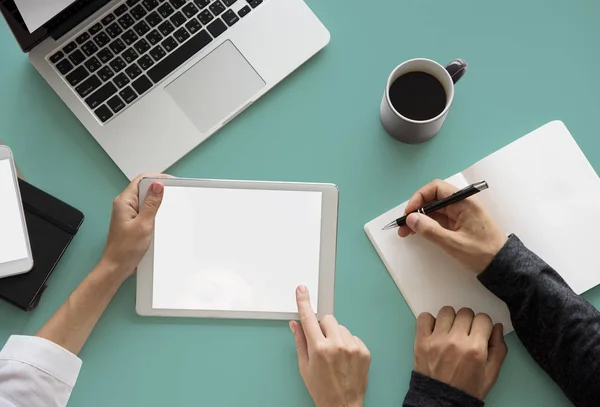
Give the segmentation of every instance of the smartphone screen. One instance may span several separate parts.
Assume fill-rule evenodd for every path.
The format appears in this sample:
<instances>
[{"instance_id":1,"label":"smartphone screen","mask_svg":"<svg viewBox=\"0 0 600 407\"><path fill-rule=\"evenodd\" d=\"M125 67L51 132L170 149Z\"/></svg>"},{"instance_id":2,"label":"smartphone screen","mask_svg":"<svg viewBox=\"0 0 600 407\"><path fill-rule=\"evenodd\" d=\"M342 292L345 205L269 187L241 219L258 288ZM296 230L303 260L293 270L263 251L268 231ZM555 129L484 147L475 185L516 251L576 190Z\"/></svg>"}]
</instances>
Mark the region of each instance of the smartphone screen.
<instances>
[{"instance_id":1,"label":"smartphone screen","mask_svg":"<svg viewBox=\"0 0 600 407\"><path fill-rule=\"evenodd\" d=\"M21 205L20 198L17 192L12 166L10 159L0 159L0 264L24 259L28 257L27 238L21 215Z\"/></svg>"}]
</instances>

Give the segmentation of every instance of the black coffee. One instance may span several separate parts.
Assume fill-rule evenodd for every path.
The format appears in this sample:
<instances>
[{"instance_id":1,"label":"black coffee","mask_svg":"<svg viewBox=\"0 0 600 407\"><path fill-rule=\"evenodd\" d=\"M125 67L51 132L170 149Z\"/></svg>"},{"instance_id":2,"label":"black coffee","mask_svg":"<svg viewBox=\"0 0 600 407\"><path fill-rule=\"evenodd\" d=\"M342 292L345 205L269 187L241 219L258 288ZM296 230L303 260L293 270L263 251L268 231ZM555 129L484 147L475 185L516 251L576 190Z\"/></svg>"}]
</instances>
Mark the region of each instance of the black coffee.
<instances>
[{"instance_id":1,"label":"black coffee","mask_svg":"<svg viewBox=\"0 0 600 407\"><path fill-rule=\"evenodd\" d=\"M442 84L433 76L427 73L421 72L409 72L396 79L391 86L389 93L391 102L396 111L402 115L410 119L420 121L431 119L439 115L444 109L446 105L446 93Z\"/></svg>"}]
</instances>

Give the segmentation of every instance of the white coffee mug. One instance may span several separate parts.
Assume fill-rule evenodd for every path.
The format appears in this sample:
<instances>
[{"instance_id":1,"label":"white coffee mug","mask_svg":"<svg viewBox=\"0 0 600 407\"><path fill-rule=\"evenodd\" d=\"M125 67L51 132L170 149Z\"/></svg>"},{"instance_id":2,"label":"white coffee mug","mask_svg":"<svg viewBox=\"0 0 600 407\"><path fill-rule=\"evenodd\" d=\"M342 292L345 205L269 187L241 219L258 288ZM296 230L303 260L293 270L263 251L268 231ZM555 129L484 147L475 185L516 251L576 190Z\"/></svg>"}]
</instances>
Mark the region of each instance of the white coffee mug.
<instances>
[{"instance_id":1,"label":"white coffee mug","mask_svg":"<svg viewBox=\"0 0 600 407\"><path fill-rule=\"evenodd\" d=\"M438 133L448 113L454 97L454 86L466 72L468 65L463 59L456 59L445 67L430 59L417 58L404 62L394 69L388 78L380 110L382 124L386 131L393 137L402 142L413 144L421 143L430 139ZM443 85L446 95L446 104L444 110L435 117L427 120L413 120L402 115L395 109L390 99L390 89L393 83L401 76L410 72L422 72L432 75Z\"/></svg>"}]
</instances>

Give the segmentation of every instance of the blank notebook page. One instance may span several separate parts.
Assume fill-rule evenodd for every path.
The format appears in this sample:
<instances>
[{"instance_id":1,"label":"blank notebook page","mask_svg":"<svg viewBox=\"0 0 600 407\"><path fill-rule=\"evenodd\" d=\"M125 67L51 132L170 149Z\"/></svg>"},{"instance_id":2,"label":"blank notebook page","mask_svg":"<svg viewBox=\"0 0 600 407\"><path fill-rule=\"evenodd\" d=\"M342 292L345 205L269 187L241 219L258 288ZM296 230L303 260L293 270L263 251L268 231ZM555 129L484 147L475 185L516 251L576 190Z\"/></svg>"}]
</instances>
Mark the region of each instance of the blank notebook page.
<instances>
[{"instance_id":1,"label":"blank notebook page","mask_svg":"<svg viewBox=\"0 0 600 407\"><path fill-rule=\"evenodd\" d=\"M457 310L463 307L467 307L479 312L487 313L495 323L503 323L505 334L513 330L507 306L484 287L477 279L475 274L459 265L456 261L440 249L421 237L416 235L401 239L397 234L397 229L383 231L382 228L392 220L403 216L407 201L370 222L365 225L365 231L415 316L424 312L428 312L435 316L442 307L449 305ZM460 189L468 185L461 173L445 180Z\"/></svg>"},{"instance_id":2,"label":"blank notebook page","mask_svg":"<svg viewBox=\"0 0 600 407\"><path fill-rule=\"evenodd\" d=\"M305 285L310 289L313 309L317 309L319 270L322 192L254 190L178 187L166 186L164 199L156 219L154 246L153 309L168 309L283 312L296 312L295 289L300 283Z\"/></svg>"},{"instance_id":3,"label":"blank notebook page","mask_svg":"<svg viewBox=\"0 0 600 407\"><path fill-rule=\"evenodd\" d=\"M462 173L469 183L484 179L490 184L490 189L478 195L478 199L483 203L506 233L515 233L529 249L537 254L556 270L578 295L600 284L600 259L598 255L600 222L600 179L563 123L559 121L554 121L517 140L480 161Z\"/></svg>"}]
</instances>

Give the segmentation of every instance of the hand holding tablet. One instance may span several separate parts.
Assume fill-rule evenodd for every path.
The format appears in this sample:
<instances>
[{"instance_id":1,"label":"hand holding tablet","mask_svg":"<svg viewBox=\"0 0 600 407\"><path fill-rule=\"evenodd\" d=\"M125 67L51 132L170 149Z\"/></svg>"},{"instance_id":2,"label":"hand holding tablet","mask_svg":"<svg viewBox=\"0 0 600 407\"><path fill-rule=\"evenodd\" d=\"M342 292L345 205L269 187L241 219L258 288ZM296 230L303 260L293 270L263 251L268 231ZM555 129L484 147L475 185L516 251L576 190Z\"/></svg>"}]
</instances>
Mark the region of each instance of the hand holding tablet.
<instances>
[{"instance_id":1,"label":"hand holding tablet","mask_svg":"<svg viewBox=\"0 0 600 407\"><path fill-rule=\"evenodd\" d=\"M164 199L156 218L155 231L148 251L138 267L136 308L139 315L229 318L297 319L294 291L298 285L306 285L314 294L312 305L319 317L333 313L338 196L338 188L330 184L276 183L264 182L180 179L160 179L164 184ZM143 202L153 179L147 178L140 182L139 202Z\"/></svg>"}]
</instances>

